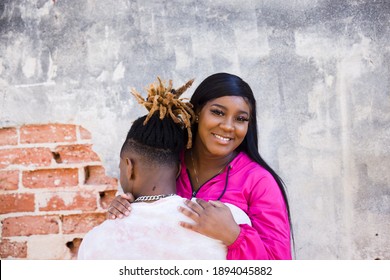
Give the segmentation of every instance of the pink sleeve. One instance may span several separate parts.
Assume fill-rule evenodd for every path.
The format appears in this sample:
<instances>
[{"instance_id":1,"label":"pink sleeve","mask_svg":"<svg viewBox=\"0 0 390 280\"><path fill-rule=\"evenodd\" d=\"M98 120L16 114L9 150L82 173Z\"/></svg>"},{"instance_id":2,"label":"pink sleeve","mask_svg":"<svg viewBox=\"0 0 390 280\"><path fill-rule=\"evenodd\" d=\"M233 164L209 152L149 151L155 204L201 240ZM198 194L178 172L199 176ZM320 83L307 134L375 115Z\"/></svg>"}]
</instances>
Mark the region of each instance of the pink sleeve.
<instances>
[{"instance_id":1,"label":"pink sleeve","mask_svg":"<svg viewBox=\"0 0 390 280\"><path fill-rule=\"evenodd\" d=\"M241 231L235 242L228 247L227 259L235 260L244 259L291 259L290 228L285 204L281 193L278 186L272 177L264 177L251 189L248 202L249 207L248 214L253 226L245 225L240 225Z\"/></svg>"}]
</instances>

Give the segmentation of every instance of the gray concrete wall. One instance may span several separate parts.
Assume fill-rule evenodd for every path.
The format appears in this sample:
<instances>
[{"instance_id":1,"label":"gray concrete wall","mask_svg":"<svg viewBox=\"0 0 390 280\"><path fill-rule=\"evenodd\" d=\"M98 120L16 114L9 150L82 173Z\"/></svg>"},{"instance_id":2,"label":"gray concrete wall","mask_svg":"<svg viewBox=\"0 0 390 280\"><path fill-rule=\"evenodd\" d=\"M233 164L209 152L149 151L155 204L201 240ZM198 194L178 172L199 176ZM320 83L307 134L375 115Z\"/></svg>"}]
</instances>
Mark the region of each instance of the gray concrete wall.
<instances>
[{"instance_id":1,"label":"gray concrete wall","mask_svg":"<svg viewBox=\"0 0 390 280\"><path fill-rule=\"evenodd\" d=\"M175 85L180 85L190 78L197 78L188 96L207 75L222 71L239 75L251 85L258 101L261 153L283 178L287 185L293 216L297 259L390 259L390 83L390 2L386 0L315 0L273 1L175 0L171 1L97 0L0 0L0 126L16 126L29 123L59 122L81 124L93 133L94 146L112 177L118 175L118 152L131 121L144 112L129 95L130 86L141 90L158 75L165 79L173 79Z\"/></svg>"}]
</instances>

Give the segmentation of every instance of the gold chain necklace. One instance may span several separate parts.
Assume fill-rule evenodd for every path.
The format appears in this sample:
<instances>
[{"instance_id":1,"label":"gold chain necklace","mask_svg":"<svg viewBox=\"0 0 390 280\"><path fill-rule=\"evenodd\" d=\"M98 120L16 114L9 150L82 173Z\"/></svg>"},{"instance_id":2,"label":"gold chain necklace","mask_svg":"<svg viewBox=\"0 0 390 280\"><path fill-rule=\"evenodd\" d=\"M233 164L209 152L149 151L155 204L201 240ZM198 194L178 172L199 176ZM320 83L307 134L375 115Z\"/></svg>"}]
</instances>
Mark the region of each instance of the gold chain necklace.
<instances>
[{"instance_id":1,"label":"gold chain necklace","mask_svg":"<svg viewBox=\"0 0 390 280\"><path fill-rule=\"evenodd\" d=\"M190 152L192 164L193 165L193 169L195 177L197 183L197 187L200 187L198 175L195 164L193 156L192 149ZM227 165L230 161L230 157L229 160L226 165L225 165L215 174L218 175L222 172L222 171Z\"/></svg>"}]
</instances>

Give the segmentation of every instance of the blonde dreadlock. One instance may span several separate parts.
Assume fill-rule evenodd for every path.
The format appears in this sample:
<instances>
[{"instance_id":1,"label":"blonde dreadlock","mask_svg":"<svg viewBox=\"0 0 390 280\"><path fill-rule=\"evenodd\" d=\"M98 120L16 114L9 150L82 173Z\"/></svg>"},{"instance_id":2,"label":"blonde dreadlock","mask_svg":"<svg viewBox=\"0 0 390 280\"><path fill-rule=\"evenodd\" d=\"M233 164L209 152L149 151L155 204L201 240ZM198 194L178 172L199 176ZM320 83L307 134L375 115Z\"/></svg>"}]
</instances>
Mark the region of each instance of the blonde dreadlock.
<instances>
[{"instance_id":1,"label":"blonde dreadlock","mask_svg":"<svg viewBox=\"0 0 390 280\"><path fill-rule=\"evenodd\" d=\"M168 87L165 87L164 82L157 76L158 83L151 84L147 90L148 95L146 99L142 98L141 94L134 89L131 90L132 95L137 99L138 103L144 106L149 112L143 123L145 126L150 118L159 110L159 117L161 120L169 115L175 123L179 123L187 129L188 136L187 149L191 148L192 144L192 136L191 125L195 119L195 115L192 109L192 104L188 102L184 102L185 99L180 97L193 83L194 79L190 80L182 86L176 90L171 87L173 87L172 80L169 80Z\"/></svg>"}]
</instances>

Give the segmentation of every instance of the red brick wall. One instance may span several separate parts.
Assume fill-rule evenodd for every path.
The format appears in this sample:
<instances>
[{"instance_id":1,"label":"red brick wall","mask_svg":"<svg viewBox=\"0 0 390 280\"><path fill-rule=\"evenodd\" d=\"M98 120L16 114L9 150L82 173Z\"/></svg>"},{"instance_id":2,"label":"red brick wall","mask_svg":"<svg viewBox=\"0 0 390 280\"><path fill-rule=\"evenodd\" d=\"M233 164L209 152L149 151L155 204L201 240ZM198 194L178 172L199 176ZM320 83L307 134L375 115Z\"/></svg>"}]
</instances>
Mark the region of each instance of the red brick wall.
<instances>
[{"instance_id":1,"label":"red brick wall","mask_svg":"<svg viewBox=\"0 0 390 280\"><path fill-rule=\"evenodd\" d=\"M68 124L47 124L43 125L27 125L20 127L0 128L0 259L12 258L19 259L70 259L75 258L79 245L85 233L105 220L105 210L115 195L117 187L117 180L107 176L98 155L93 151L91 141L91 134L81 126Z\"/></svg>"}]
</instances>

